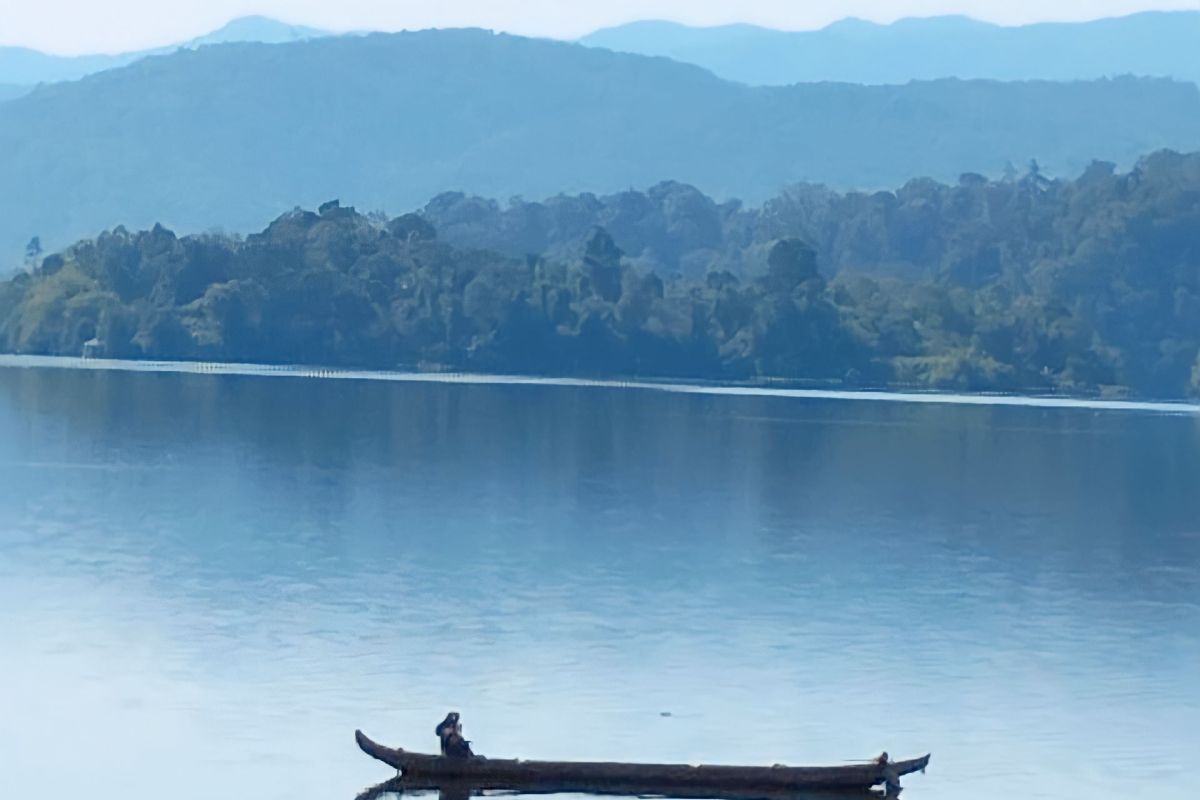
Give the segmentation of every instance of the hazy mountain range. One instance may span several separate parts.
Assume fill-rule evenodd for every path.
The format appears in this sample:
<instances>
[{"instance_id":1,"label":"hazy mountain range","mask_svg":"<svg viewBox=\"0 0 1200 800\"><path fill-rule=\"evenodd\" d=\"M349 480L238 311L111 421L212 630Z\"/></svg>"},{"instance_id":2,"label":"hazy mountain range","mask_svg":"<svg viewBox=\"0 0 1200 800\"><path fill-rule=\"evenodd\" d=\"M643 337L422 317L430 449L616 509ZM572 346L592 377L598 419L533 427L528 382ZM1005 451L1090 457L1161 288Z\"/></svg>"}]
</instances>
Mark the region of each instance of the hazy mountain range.
<instances>
[{"instance_id":1,"label":"hazy mountain range","mask_svg":"<svg viewBox=\"0 0 1200 800\"><path fill-rule=\"evenodd\" d=\"M537 199L563 192L612 192L669 179L690 182L711 195L757 203L795 181L824 182L841 189L897 186L917 175L955 182L963 171L1000 175L1009 161L1023 172L1032 158L1049 174L1076 175L1094 158L1126 166L1153 149L1200 149L1200 92L1194 84L1135 78L1078 83L938 81L876 87L826 83L780 88L748 88L678 62L474 30L449 30L317 39L282 45L239 43L176 51L72 82L47 85L0 107L0 253L15 254L36 234L50 248L118 224L146 227L159 221L185 233L220 225L233 230L253 230L287 209L337 197L367 210L405 211L446 190Z\"/></svg>"},{"instance_id":2,"label":"hazy mountain range","mask_svg":"<svg viewBox=\"0 0 1200 800\"><path fill-rule=\"evenodd\" d=\"M753 85L783 85L800 82L833 81L880 84L949 77L1009 80L1075 80L1130 74L1200 81L1200 11L1143 13L1082 23L1045 23L1007 28L961 16L902 19L887 26L857 19L842 20L819 30L790 32L744 25L698 28L669 22L643 21L598 31L580 40L584 44L626 52L665 57L702 66L720 76Z\"/></svg>"},{"instance_id":3,"label":"hazy mountain range","mask_svg":"<svg viewBox=\"0 0 1200 800\"><path fill-rule=\"evenodd\" d=\"M59 56L26 48L0 46L0 101L27 91L35 84L77 79L93 73L126 65L151 55L161 55L181 48L193 48L205 45L238 42L280 43L310 39L329 34L313 28L292 25L260 16L250 16L236 19L215 31L182 43L154 49L114 54L100 54L76 56Z\"/></svg>"},{"instance_id":4,"label":"hazy mountain range","mask_svg":"<svg viewBox=\"0 0 1200 800\"><path fill-rule=\"evenodd\" d=\"M829 81L882 84L951 77L1005 80L1076 80L1124 75L1157 76L1200 82L1200 11L1143 13L1080 23L1045 23L1013 27L999 26L958 15L903 19L886 25L850 18L813 31L783 31L742 24L702 28L664 21L641 21L596 31L578 41L583 44L643 55L662 56L704 67L721 77L753 85L784 85L800 82ZM75 79L183 47L232 42L282 43L333 35L326 31L256 16L236 19L215 32L175 45L143 51L107 55L57 56L17 47L0 47L0 102L38 83Z\"/></svg>"}]
</instances>

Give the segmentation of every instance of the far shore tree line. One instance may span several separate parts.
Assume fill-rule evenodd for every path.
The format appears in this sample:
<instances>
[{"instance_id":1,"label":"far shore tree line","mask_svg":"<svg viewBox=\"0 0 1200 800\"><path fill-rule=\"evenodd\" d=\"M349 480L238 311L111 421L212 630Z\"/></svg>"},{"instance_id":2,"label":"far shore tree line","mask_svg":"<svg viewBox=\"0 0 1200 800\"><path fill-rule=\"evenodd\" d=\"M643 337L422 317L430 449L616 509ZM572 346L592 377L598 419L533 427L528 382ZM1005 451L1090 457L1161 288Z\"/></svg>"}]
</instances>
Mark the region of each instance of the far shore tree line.
<instances>
[{"instance_id":1,"label":"far shore tree line","mask_svg":"<svg viewBox=\"0 0 1200 800\"><path fill-rule=\"evenodd\" d=\"M798 186L756 208L714 201L687 184L663 183L644 191L499 202L455 193L435 197L423 210L391 219L329 202L316 211L293 210L249 237L209 234L180 237L161 226L136 233L119 228L47 256L35 238L27 252L28 269L0 285L0 350L13 353L294 363L390 369L422 366L507 373L750 381L768 378L851 386L1177 398L1200 396L1200 155L1163 151L1146 157L1127 173L1097 162L1074 180L1049 180L1032 165L1023 175L994 181L968 173L955 186L915 179L894 192L839 193L817 186Z\"/></svg>"}]
</instances>

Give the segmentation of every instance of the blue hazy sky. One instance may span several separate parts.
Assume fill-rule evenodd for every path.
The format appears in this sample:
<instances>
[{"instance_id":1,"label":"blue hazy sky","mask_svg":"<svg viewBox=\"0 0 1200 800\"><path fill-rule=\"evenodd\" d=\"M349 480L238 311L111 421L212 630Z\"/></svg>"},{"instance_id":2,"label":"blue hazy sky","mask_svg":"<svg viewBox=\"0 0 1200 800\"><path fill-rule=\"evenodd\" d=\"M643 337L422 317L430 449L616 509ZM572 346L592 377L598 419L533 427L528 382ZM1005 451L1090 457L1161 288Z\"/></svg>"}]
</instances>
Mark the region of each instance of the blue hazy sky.
<instances>
[{"instance_id":1,"label":"blue hazy sky","mask_svg":"<svg viewBox=\"0 0 1200 800\"><path fill-rule=\"evenodd\" d=\"M1049 20L1082 20L1152 9L1200 9L1200 0L809 0L335 0L58 0L0 0L0 44L21 45L58 53L115 52L168 44L206 32L240 15L263 14L289 22L337 30L394 30L434 27L476 26L532 35L575 37L600 27L638 19L668 19L700 25L746 22L786 29L810 29L850 15L883 23L902 17L961 13L1006 25Z\"/></svg>"}]
</instances>

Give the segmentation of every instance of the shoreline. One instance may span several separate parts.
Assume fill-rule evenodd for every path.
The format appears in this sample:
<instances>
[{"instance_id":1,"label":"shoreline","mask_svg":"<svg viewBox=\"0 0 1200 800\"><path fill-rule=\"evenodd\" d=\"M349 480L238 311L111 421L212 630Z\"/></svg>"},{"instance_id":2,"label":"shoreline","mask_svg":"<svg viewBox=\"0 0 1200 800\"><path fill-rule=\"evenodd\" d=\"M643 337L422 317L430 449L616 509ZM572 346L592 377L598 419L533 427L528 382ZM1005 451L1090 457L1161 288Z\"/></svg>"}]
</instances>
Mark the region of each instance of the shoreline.
<instances>
[{"instance_id":1,"label":"shoreline","mask_svg":"<svg viewBox=\"0 0 1200 800\"><path fill-rule=\"evenodd\" d=\"M1182 415L1200 415L1200 402L1111 400L1080 397L1007 394L967 394L935 391L869 390L772 387L768 385L705 383L693 380L676 382L660 379L588 378L430 371L391 371L296 365L275 365L232 362L203 362L0 354L0 369L54 369L259 377L276 377L409 383L435 383L510 386L520 385L620 389L700 395L884 402L898 403L1080 409L1103 411L1135 411Z\"/></svg>"}]
</instances>

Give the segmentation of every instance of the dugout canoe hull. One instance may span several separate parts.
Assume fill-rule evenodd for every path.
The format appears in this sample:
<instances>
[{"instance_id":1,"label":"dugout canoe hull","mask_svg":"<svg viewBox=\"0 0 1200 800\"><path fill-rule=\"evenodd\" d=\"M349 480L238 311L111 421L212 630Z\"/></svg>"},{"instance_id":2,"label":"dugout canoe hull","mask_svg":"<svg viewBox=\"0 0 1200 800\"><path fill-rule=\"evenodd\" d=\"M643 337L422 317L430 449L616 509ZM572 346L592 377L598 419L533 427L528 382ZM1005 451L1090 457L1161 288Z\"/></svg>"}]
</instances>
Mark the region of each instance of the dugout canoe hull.
<instances>
[{"instance_id":1,"label":"dugout canoe hull","mask_svg":"<svg viewBox=\"0 0 1200 800\"><path fill-rule=\"evenodd\" d=\"M355 731L356 742L363 752L397 770L410 780L467 783L481 789L508 790L535 789L548 786L565 787L558 791L599 791L632 787L655 787L660 791L648 791L644 794L678 793L682 791L733 792L753 791L784 792L814 789L867 789L926 768L930 755L884 765L869 763L819 767L772 767L601 762L563 762L484 758L456 759L392 748L376 743L360 731Z\"/></svg>"}]
</instances>

